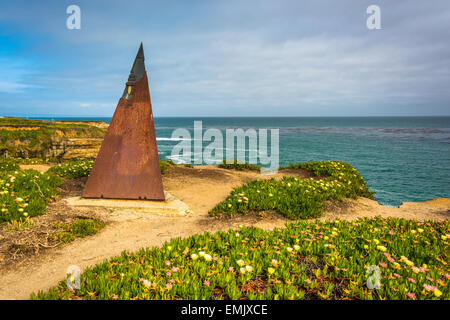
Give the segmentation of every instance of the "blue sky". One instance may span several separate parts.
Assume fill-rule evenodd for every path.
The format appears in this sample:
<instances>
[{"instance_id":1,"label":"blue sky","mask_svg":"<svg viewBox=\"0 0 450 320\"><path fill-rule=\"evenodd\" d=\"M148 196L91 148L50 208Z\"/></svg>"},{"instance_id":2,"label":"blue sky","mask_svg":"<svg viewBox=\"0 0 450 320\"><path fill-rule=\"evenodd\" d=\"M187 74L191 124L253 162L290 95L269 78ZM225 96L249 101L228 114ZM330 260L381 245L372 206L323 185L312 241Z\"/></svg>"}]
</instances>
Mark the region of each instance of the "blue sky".
<instances>
[{"instance_id":1,"label":"blue sky","mask_svg":"<svg viewBox=\"0 0 450 320\"><path fill-rule=\"evenodd\" d=\"M111 116L121 95L140 42L143 41L154 115L161 116L368 116L393 115L450 115L450 2L446 0L425 1L421 0L366 0L254 1L249 0L205 1L65 1L1 1L0 6L0 116ZM81 7L81 30L67 30L66 25L66 9L71 3ZM366 9L371 3L381 7L381 30L368 30Z\"/></svg>"}]
</instances>

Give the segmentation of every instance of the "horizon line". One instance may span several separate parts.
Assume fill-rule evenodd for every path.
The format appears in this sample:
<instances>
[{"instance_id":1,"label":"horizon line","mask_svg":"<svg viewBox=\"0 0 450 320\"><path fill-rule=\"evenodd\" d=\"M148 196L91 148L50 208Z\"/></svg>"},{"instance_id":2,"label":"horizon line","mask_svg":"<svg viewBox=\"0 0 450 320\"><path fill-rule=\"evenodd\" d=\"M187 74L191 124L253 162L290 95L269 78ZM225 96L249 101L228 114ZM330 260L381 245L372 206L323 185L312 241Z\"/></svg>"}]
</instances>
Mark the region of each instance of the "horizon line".
<instances>
[{"instance_id":1,"label":"horizon line","mask_svg":"<svg viewBox=\"0 0 450 320\"><path fill-rule=\"evenodd\" d=\"M171 115L153 116L156 118L370 118L393 117L450 117L450 114L446 115L280 115L274 116L276 115L251 116L247 115L239 116L215 115L198 115L194 116L178 115ZM0 115L0 118L112 118L113 115L49 115L32 115L28 116L22 115L16 115L6 116Z\"/></svg>"}]
</instances>

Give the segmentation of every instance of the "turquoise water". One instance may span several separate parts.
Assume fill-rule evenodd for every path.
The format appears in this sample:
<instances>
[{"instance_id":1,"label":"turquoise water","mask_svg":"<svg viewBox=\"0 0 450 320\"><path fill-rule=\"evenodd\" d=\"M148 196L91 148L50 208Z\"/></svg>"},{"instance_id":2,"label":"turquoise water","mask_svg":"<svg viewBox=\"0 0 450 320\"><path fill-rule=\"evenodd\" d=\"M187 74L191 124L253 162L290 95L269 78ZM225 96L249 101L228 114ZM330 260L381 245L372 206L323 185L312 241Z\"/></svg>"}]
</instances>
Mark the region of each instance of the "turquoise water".
<instances>
[{"instance_id":1,"label":"turquoise water","mask_svg":"<svg viewBox=\"0 0 450 320\"><path fill-rule=\"evenodd\" d=\"M172 148L180 141L169 139L176 128L186 128L192 132L194 120L203 120L203 129L216 128L223 131L228 128L280 128L279 142L280 165L286 165L290 162L303 162L313 160L340 160L348 162L358 169L366 180L371 190L376 191L375 196L378 202L386 205L397 206L406 201L424 201L439 197L450 197L450 117L357 117L309 118L292 117L288 118L156 118L155 123L160 159L170 159ZM109 122L110 118L63 118L67 120L100 120Z\"/></svg>"}]
</instances>

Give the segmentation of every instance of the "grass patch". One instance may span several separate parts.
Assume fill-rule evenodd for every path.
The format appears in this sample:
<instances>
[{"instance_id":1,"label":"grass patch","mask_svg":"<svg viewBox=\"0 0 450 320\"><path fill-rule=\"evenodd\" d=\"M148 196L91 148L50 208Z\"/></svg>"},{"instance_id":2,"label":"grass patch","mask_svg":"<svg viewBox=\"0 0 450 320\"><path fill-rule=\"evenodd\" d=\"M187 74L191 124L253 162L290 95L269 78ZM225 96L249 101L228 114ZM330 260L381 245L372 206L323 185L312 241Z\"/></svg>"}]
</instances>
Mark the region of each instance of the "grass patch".
<instances>
[{"instance_id":1,"label":"grass patch","mask_svg":"<svg viewBox=\"0 0 450 320\"><path fill-rule=\"evenodd\" d=\"M261 170L261 167L257 165L253 164L243 163L239 162L236 160L233 161L233 163L227 163L226 159L225 161L224 159L222 163L218 165L219 168L242 171L244 170L259 171Z\"/></svg>"},{"instance_id":2,"label":"grass patch","mask_svg":"<svg viewBox=\"0 0 450 320\"><path fill-rule=\"evenodd\" d=\"M27 216L27 218L16 221L17 220L9 221L3 228L4 231L21 231L31 229L37 226L35 225L37 224L33 223Z\"/></svg>"},{"instance_id":3,"label":"grass patch","mask_svg":"<svg viewBox=\"0 0 450 320\"><path fill-rule=\"evenodd\" d=\"M55 224L53 227L64 230L62 231L53 233L49 239L55 241L59 242L66 243L73 241L77 237L84 238L84 237L96 234L97 232L105 226L105 223L97 219L79 219L73 223L69 224Z\"/></svg>"},{"instance_id":4,"label":"grass patch","mask_svg":"<svg viewBox=\"0 0 450 320\"><path fill-rule=\"evenodd\" d=\"M364 180L356 169L347 163L339 161L322 161L295 165L290 168L308 169L321 176L327 175L320 179L301 179L293 177L284 177L280 180L254 180L234 189L224 201L216 205L209 213L213 216L225 215L246 214L250 212L259 212L268 211L277 212L291 219L303 219L319 217L322 213L325 200L342 200L346 198L351 198L355 199L359 196L373 198L373 193L367 187Z\"/></svg>"},{"instance_id":5,"label":"grass patch","mask_svg":"<svg viewBox=\"0 0 450 320\"><path fill-rule=\"evenodd\" d=\"M288 224L286 228L267 231L261 229L244 227L226 232L197 234L185 239L175 238L159 247L143 249L133 254L125 252L118 256L85 270L81 277L81 289L73 291L68 289L64 280L58 286L47 291L30 295L34 299L270 299L449 299L449 268L448 264L449 222L428 221L423 223L401 219L378 219L362 219L349 222L345 221L310 222L304 221ZM380 268L381 289L368 289L367 284L368 268Z\"/></svg>"}]
</instances>

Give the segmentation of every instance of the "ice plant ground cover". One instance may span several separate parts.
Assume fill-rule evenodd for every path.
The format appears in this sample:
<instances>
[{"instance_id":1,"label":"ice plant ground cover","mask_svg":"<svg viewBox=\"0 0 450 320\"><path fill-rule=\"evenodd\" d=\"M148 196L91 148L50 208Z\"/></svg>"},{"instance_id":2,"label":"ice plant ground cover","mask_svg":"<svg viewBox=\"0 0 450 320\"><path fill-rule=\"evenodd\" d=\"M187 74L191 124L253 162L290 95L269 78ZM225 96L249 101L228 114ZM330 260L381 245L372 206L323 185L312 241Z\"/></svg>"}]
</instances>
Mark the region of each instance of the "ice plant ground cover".
<instances>
[{"instance_id":1,"label":"ice plant ground cover","mask_svg":"<svg viewBox=\"0 0 450 320\"><path fill-rule=\"evenodd\" d=\"M124 252L119 256L87 269L81 274L81 287L77 290L69 290L65 281L61 281L58 286L47 291L31 295L31 299L419 299L449 299L450 269L448 265L449 233L450 222L427 221L422 223L411 220L378 217L371 219L364 218L351 221L301 221L288 224L285 228L266 231L252 227L242 227L224 232L197 234L185 239L175 238L163 244L161 248L156 247L143 249L136 253ZM380 289L367 288L368 271L373 265L380 268Z\"/></svg>"},{"instance_id":2,"label":"ice plant ground cover","mask_svg":"<svg viewBox=\"0 0 450 320\"><path fill-rule=\"evenodd\" d=\"M77 161L72 161L64 163L59 164L49 169L49 173L52 173L65 178L76 178L88 176L94 164L94 160L81 160Z\"/></svg>"},{"instance_id":3,"label":"ice plant ground cover","mask_svg":"<svg viewBox=\"0 0 450 320\"><path fill-rule=\"evenodd\" d=\"M12 160L4 160L0 162L0 223L11 221L17 221L45 213L48 202L57 194L57 187L63 182L60 178L54 175L47 173L43 174L35 170L20 170L19 166Z\"/></svg>"},{"instance_id":4,"label":"ice plant ground cover","mask_svg":"<svg viewBox=\"0 0 450 320\"><path fill-rule=\"evenodd\" d=\"M214 216L223 215L246 214L250 212L273 211L293 219L306 218L312 218L320 216L326 200L342 200L346 198L356 198L361 196L373 199L373 193L368 189L364 180L358 171L349 164L341 161L321 161L296 164L291 164L289 168L309 170L321 178L316 179L312 178L306 179L291 177L285 177L278 181L274 179L266 180L254 180L242 186L235 188L227 198L210 210L210 214Z\"/></svg>"}]
</instances>

